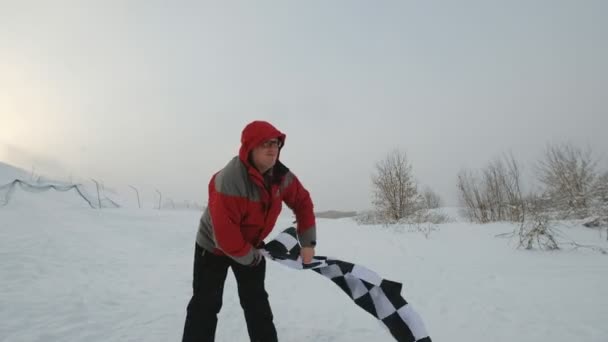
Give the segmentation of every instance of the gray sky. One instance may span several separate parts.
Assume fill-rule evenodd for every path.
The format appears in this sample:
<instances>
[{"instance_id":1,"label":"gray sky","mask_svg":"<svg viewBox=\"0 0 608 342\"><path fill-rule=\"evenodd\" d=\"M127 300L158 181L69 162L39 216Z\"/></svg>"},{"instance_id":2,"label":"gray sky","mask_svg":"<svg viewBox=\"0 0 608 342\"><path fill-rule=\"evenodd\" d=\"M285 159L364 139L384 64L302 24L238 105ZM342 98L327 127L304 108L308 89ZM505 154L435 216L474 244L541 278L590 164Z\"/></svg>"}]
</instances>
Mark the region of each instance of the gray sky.
<instances>
[{"instance_id":1,"label":"gray sky","mask_svg":"<svg viewBox=\"0 0 608 342\"><path fill-rule=\"evenodd\" d=\"M223 1L205 2L111 1L37 2L0 0L0 160L62 177L94 177L118 188L133 184L149 192L156 187L174 199L206 201L208 178L238 152L240 132L246 123L258 119L268 120L288 135L282 158L311 192L317 209L361 210L370 207L370 179L375 163L396 147L407 152L419 182L436 190L449 203L456 202L455 179L460 168L477 168L509 149L524 162L538 158L547 142L567 142L590 146L602 157L608 149L608 1Z\"/></svg>"}]
</instances>

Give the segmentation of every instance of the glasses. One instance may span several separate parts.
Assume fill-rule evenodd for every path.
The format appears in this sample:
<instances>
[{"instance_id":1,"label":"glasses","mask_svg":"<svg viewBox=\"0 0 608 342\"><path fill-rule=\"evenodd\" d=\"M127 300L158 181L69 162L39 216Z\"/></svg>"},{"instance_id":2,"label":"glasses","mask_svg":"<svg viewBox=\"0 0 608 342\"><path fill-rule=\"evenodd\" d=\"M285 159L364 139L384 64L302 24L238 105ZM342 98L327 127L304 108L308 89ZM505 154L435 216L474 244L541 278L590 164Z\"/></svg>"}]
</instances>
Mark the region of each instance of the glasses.
<instances>
[{"instance_id":1,"label":"glasses","mask_svg":"<svg viewBox=\"0 0 608 342\"><path fill-rule=\"evenodd\" d=\"M282 143L280 140L276 139L272 139L270 140L264 141L260 146L267 148L275 147L280 148L282 147Z\"/></svg>"}]
</instances>

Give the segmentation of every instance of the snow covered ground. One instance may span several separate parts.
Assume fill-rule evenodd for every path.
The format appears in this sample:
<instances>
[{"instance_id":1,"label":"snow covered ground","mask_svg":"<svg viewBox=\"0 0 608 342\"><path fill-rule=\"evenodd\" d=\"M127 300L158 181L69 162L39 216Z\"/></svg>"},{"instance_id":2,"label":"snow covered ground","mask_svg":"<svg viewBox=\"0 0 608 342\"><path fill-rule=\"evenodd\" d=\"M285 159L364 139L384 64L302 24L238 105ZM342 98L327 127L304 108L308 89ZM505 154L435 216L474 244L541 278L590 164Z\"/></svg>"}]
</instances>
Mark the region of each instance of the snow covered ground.
<instances>
[{"instance_id":1,"label":"snow covered ground","mask_svg":"<svg viewBox=\"0 0 608 342\"><path fill-rule=\"evenodd\" d=\"M193 250L199 212L143 209L91 209L74 194L49 192L35 194L16 191L10 203L0 210L0 342L69 341L178 341L181 337L186 306L190 297ZM510 224L476 225L460 221L441 225L428 238L405 227L360 226L350 219L318 220L319 242L317 253L360 264L375 271L384 277L404 284L403 295L422 317L433 341L506 342L571 341L608 342L608 294L608 256L588 250L567 250L548 252L516 250L512 240L494 236L514 229ZM388 342L393 339L374 318L359 308L335 285L314 272L293 270L269 261L267 283L280 341ZM218 328L218 342L249 341L233 277L228 276ZM608 247L603 236L596 231L579 226L563 226L561 238ZM291 217L286 211L274 233L289 225Z\"/></svg>"}]
</instances>

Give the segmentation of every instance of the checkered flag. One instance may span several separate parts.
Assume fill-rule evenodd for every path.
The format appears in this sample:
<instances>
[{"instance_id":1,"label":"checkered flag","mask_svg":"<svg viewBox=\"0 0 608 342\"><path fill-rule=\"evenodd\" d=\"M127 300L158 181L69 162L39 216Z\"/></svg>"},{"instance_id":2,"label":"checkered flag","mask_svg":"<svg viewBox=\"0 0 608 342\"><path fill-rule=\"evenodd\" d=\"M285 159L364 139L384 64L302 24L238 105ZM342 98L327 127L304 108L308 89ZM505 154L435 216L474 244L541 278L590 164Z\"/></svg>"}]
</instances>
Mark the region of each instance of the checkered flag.
<instances>
[{"instance_id":1,"label":"checkered flag","mask_svg":"<svg viewBox=\"0 0 608 342\"><path fill-rule=\"evenodd\" d=\"M383 323L395 339L400 342L431 342L421 318L404 299L400 294L403 284L381 278L378 274L364 267L340 260L316 255L310 264L303 264L300 258L300 250L295 227L290 227L283 231L273 240L266 244L262 252L266 257L292 268L301 270L310 269L330 279L352 298L357 305L375 317Z\"/></svg>"}]
</instances>

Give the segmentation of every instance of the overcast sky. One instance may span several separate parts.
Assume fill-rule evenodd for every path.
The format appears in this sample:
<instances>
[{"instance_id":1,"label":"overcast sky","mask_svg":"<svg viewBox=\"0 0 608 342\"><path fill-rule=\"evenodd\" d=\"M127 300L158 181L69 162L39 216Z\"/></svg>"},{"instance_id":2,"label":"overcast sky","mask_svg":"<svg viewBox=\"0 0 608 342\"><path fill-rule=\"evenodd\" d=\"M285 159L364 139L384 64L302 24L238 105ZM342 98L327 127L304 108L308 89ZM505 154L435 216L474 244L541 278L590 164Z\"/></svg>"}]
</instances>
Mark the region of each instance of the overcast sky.
<instances>
[{"instance_id":1,"label":"overcast sky","mask_svg":"<svg viewBox=\"0 0 608 342\"><path fill-rule=\"evenodd\" d=\"M150 192L156 187L172 198L206 202L208 178L237 154L242 127L254 119L268 120L288 135L281 158L310 190L317 209L361 210L370 207L370 179L375 163L395 148L407 152L418 182L434 189L449 203L456 202L456 175L461 168L478 168L507 150L525 162L539 157L548 142L568 142L591 147L603 158L608 150L608 1L392 1L116 1L0 1L0 160L65 179L71 177L96 178L119 189L130 183Z\"/></svg>"}]
</instances>

